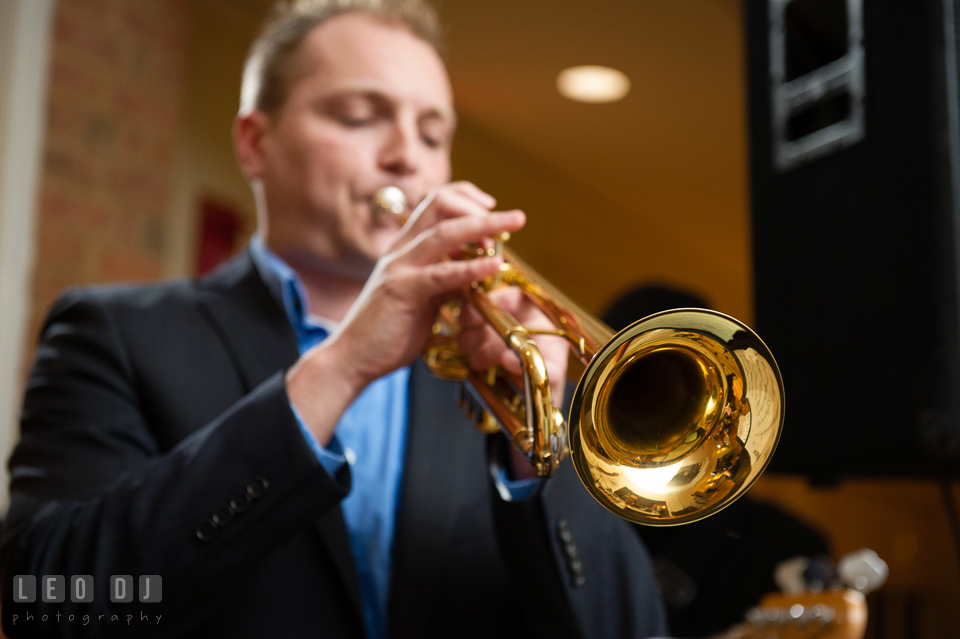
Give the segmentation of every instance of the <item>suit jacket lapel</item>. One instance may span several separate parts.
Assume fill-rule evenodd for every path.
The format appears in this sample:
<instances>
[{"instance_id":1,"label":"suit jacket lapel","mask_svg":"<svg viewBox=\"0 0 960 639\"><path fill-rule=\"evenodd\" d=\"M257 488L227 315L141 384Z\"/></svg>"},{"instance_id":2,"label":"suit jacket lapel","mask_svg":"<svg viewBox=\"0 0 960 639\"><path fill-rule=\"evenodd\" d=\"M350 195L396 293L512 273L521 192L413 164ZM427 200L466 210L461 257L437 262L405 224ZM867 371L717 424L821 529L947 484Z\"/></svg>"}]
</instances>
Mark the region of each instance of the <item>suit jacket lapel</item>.
<instances>
[{"instance_id":1,"label":"suit jacket lapel","mask_svg":"<svg viewBox=\"0 0 960 639\"><path fill-rule=\"evenodd\" d=\"M434 378L419 360L411 370L411 398L403 482L394 543L392 578L388 616L388 637L416 637L422 635L425 622L430 616L430 609L444 554L456 521L463 485L465 462L469 454L470 437L464 435L471 426L454 401L454 384Z\"/></svg>"},{"instance_id":2,"label":"suit jacket lapel","mask_svg":"<svg viewBox=\"0 0 960 639\"><path fill-rule=\"evenodd\" d=\"M247 251L227 264L210 277L198 283L201 292L199 308L220 336L235 365L246 394L275 373L291 366L300 357L296 337L280 302L274 298L261 278ZM314 526L329 554L347 590L361 623L363 618L359 582L352 558L349 539L341 509L336 508L319 520Z\"/></svg>"},{"instance_id":3,"label":"suit jacket lapel","mask_svg":"<svg viewBox=\"0 0 960 639\"><path fill-rule=\"evenodd\" d=\"M210 277L197 283L201 292L199 308L220 336L236 367L246 394L276 372L292 365L299 355L296 337L282 308L270 293L258 273L249 254L245 252L219 269Z\"/></svg>"}]
</instances>

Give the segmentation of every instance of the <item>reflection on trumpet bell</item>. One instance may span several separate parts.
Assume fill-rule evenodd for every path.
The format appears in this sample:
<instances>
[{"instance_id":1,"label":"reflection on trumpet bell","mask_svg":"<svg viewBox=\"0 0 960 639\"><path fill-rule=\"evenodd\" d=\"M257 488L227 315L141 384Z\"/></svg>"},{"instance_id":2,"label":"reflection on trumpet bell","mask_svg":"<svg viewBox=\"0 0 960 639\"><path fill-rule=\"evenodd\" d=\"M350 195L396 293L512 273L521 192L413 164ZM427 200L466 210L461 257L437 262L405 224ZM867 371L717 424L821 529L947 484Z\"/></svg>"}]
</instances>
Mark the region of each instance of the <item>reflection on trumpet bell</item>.
<instances>
[{"instance_id":1,"label":"reflection on trumpet bell","mask_svg":"<svg viewBox=\"0 0 960 639\"><path fill-rule=\"evenodd\" d=\"M571 456L584 485L608 510L637 523L661 526L689 523L719 511L748 489L769 462L779 438L783 411L782 383L777 366L765 345L752 331L734 319L712 311L686 309L657 314L628 327L607 344L588 367L574 396L570 419Z\"/></svg>"},{"instance_id":2,"label":"reflection on trumpet bell","mask_svg":"<svg viewBox=\"0 0 960 639\"><path fill-rule=\"evenodd\" d=\"M731 396L726 387L726 380L717 374L718 359L730 356L721 350L705 348L713 345L702 337L670 330L625 353L619 353L611 361L610 367L601 373L597 409L603 416L607 427L595 432L601 446L622 464L639 468L662 467L686 456L702 444L711 425L719 423L726 398ZM736 428L735 423L728 417L726 422Z\"/></svg>"}]
</instances>

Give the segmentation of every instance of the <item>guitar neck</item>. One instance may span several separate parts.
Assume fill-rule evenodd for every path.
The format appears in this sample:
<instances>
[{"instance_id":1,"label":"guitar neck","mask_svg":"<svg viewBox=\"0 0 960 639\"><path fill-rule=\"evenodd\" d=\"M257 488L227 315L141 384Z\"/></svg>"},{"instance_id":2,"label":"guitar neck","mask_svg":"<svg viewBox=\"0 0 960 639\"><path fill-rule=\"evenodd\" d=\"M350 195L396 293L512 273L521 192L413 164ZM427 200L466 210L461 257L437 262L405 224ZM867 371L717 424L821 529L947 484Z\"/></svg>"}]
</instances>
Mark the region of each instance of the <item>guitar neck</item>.
<instances>
[{"instance_id":1,"label":"guitar neck","mask_svg":"<svg viewBox=\"0 0 960 639\"><path fill-rule=\"evenodd\" d=\"M756 608L750 610L744 622L710 639L862 639L866 630L867 612L865 597L857 591L845 590L794 595L774 594L767 595Z\"/></svg>"}]
</instances>

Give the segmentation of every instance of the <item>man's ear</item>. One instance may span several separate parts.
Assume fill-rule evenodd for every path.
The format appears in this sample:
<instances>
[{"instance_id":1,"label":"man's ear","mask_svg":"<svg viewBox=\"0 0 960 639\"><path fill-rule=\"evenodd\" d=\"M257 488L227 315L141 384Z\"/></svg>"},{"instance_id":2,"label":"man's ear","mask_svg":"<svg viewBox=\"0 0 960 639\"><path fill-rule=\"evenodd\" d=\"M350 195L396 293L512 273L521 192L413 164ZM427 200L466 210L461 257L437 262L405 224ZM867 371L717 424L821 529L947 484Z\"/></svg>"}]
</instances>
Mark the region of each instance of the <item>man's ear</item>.
<instances>
[{"instance_id":1,"label":"man's ear","mask_svg":"<svg viewBox=\"0 0 960 639\"><path fill-rule=\"evenodd\" d=\"M242 173L249 181L261 177L264 165L262 142L270 123L267 115L255 109L245 114L238 114L234 121L232 130L235 154Z\"/></svg>"}]
</instances>

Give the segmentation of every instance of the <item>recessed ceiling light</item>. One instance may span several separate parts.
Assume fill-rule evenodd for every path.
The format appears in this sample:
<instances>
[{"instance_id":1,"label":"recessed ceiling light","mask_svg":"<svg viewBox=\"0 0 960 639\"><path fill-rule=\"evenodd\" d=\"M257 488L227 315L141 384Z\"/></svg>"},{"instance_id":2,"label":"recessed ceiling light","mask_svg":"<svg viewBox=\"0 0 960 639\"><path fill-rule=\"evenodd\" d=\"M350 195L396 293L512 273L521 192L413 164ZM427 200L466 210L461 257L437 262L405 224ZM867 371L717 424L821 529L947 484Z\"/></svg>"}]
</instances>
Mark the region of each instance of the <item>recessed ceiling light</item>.
<instances>
[{"instance_id":1,"label":"recessed ceiling light","mask_svg":"<svg viewBox=\"0 0 960 639\"><path fill-rule=\"evenodd\" d=\"M630 91L630 82L626 75L620 71L609 67L594 65L583 65L568 68L560 72L557 78L557 88L562 95L572 100L593 103L613 102L622 98Z\"/></svg>"}]
</instances>

